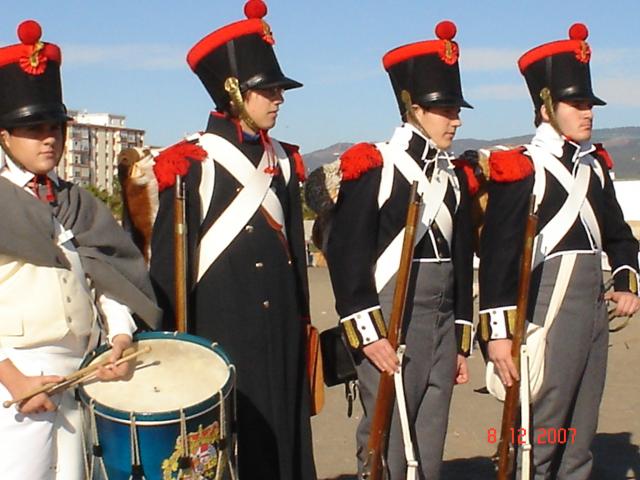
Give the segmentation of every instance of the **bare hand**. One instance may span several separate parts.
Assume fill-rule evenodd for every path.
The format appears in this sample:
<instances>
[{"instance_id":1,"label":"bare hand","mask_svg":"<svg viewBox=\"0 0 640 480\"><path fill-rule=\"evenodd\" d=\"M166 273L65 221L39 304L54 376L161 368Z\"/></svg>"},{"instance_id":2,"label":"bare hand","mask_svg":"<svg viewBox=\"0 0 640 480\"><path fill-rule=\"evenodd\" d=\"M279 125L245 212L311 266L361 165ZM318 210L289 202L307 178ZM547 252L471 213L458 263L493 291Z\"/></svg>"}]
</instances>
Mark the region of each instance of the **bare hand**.
<instances>
[{"instance_id":1,"label":"bare hand","mask_svg":"<svg viewBox=\"0 0 640 480\"><path fill-rule=\"evenodd\" d=\"M13 398L19 398L38 388L43 386L61 382L65 379L60 376L23 376L15 382L10 390ZM35 414L55 411L57 407L46 393L40 393L20 403L18 407L19 412L26 414Z\"/></svg>"},{"instance_id":2,"label":"bare hand","mask_svg":"<svg viewBox=\"0 0 640 480\"><path fill-rule=\"evenodd\" d=\"M469 378L467 361L465 356L458 354L457 357L457 365L455 381L456 385L460 384L464 384L468 382Z\"/></svg>"},{"instance_id":3,"label":"bare hand","mask_svg":"<svg viewBox=\"0 0 640 480\"><path fill-rule=\"evenodd\" d=\"M109 357L109 364L98 368L96 377L102 381L109 381L123 379L130 377L133 372L133 361L124 362L117 366L112 365L121 358L124 351L131 346L132 340L129 335L121 334L115 336L112 341L112 348Z\"/></svg>"},{"instance_id":4,"label":"bare hand","mask_svg":"<svg viewBox=\"0 0 640 480\"><path fill-rule=\"evenodd\" d=\"M636 295L630 292L612 291L614 292L607 292L604 298L608 301L612 301L616 303L616 307L613 313L616 316L633 316L640 308L640 298Z\"/></svg>"},{"instance_id":5,"label":"bare hand","mask_svg":"<svg viewBox=\"0 0 640 480\"><path fill-rule=\"evenodd\" d=\"M363 352L368 359L381 371L392 375L399 370L399 361L396 353L387 339L381 339L363 347Z\"/></svg>"},{"instance_id":6,"label":"bare hand","mask_svg":"<svg viewBox=\"0 0 640 480\"><path fill-rule=\"evenodd\" d=\"M498 340L491 340L488 344L488 354L489 358L494 364L498 375L505 386L509 387L513 385L513 382L519 380L519 375L511 355L511 351L512 341L509 339L500 339Z\"/></svg>"}]
</instances>

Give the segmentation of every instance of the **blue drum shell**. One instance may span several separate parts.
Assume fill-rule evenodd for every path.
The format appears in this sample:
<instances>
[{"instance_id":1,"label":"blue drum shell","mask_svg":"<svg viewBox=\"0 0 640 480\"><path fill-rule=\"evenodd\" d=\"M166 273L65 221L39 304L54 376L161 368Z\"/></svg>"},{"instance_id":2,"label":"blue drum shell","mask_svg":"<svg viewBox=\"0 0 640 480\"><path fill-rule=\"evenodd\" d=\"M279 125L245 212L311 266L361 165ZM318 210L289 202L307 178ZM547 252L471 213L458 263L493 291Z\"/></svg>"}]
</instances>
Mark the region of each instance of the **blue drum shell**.
<instances>
[{"instance_id":1,"label":"blue drum shell","mask_svg":"<svg viewBox=\"0 0 640 480\"><path fill-rule=\"evenodd\" d=\"M164 480L162 464L171 457L176 449L176 441L181 433L181 410L176 410L156 413L132 412L110 408L91 398L81 386L78 390L80 400L88 412L92 404L95 414L95 424L102 457L108 480L130 480L132 472L132 415L135 420L139 456L145 479L150 480ZM218 428L224 428L227 433L226 444L219 444L218 448L225 449L229 459L233 454L231 431L235 410L231 393L235 387L235 372L223 350L218 346L203 338L188 334L169 332L145 332L135 336L134 341L162 339L190 342L210 349L223 359L230 368L229 381L216 393L202 402L189 406L182 411L186 421L186 432L191 434L218 422ZM83 361L82 367L89 365L94 358L108 350L109 346L102 346L89 354ZM220 425L221 419L220 392L224 403L224 426Z\"/></svg>"}]
</instances>

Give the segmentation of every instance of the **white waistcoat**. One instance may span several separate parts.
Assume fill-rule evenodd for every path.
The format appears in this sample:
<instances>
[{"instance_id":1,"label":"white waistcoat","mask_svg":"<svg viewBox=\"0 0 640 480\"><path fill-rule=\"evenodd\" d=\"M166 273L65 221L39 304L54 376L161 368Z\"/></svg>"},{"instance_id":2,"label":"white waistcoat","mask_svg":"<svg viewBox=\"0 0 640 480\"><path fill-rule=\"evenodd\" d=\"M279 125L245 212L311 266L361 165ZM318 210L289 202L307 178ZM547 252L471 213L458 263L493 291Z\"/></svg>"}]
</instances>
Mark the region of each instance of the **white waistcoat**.
<instances>
[{"instance_id":1,"label":"white waistcoat","mask_svg":"<svg viewBox=\"0 0 640 480\"><path fill-rule=\"evenodd\" d=\"M80 337L89 335L95 318L95 313L93 299L87 285L83 285L72 271L53 267L44 267L22 262L5 256L0 256L0 347L23 348L55 343L70 332Z\"/></svg>"}]
</instances>

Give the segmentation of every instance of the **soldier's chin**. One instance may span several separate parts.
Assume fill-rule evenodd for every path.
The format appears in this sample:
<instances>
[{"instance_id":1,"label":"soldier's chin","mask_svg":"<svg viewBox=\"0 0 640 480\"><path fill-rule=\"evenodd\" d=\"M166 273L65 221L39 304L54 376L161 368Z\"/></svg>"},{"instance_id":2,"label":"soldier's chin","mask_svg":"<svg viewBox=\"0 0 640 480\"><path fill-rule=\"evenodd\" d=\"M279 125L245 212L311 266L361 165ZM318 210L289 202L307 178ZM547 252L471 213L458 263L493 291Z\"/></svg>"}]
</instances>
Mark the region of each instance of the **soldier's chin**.
<instances>
[{"instance_id":1,"label":"soldier's chin","mask_svg":"<svg viewBox=\"0 0 640 480\"><path fill-rule=\"evenodd\" d=\"M275 127L277 118L274 116L275 117L268 118L263 121L258 125L261 130L269 130Z\"/></svg>"},{"instance_id":2,"label":"soldier's chin","mask_svg":"<svg viewBox=\"0 0 640 480\"><path fill-rule=\"evenodd\" d=\"M577 140L580 142L585 142L590 140L592 136L592 129L590 128L585 128L580 131Z\"/></svg>"},{"instance_id":3,"label":"soldier's chin","mask_svg":"<svg viewBox=\"0 0 640 480\"><path fill-rule=\"evenodd\" d=\"M453 142L453 138L455 138L451 135L445 135L445 136L441 138L436 142L434 142L438 148L438 149L442 150L446 150L450 148Z\"/></svg>"}]
</instances>

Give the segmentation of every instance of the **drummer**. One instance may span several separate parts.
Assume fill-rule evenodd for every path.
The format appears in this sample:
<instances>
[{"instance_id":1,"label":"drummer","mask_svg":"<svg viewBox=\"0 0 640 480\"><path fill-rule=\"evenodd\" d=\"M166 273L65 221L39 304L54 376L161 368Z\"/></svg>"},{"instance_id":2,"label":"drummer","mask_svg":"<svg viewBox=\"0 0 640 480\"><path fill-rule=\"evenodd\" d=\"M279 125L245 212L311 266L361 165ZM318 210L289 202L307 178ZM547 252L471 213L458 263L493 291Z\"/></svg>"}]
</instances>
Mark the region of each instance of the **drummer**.
<instances>
[{"instance_id":1,"label":"drummer","mask_svg":"<svg viewBox=\"0 0 640 480\"><path fill-rule=\"evenodd\" d=\"M5 155L0 155L0 319L0 401L15 399L42 385L59 380L77 369L85 353L96 346L102 333L113 347L110 359L114 362L130 344L136 326L132 312L154 327L160 314L156 305L142 258L105 206L86 191L59 178L55 171L64 148L68 115L62 100L60 72L61 54L58 46L40 41L41 26L29 19L18 26L19 44L0 48L0 143ZM73 480L84 478L81 416L71 391L50 397L42 393L18 404L18 408L0 408L0 470L3 479ZM115 379L127 375L130 366L102 367L98 377L103 380Z\"/></svg>"}]
</instances>

